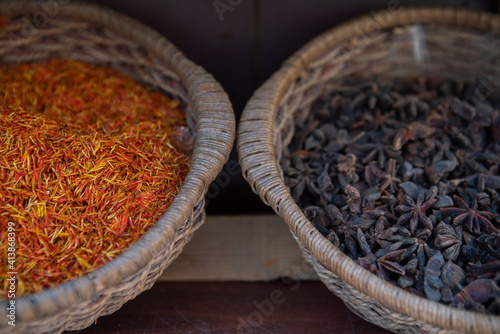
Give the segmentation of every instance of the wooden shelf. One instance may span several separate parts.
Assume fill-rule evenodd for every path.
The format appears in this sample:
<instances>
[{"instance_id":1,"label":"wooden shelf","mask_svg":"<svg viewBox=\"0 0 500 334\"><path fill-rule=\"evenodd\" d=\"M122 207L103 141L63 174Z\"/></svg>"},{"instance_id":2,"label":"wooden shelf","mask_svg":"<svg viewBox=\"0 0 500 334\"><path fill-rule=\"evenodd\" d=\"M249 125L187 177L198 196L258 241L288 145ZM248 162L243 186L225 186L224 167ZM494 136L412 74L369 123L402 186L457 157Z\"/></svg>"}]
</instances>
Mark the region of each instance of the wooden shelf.
<instances>
[{"instance_id":1,"label":"wooden shelf","mask_svg":"<svg viewBox=\"0 0 500 334\"><path fill-rule=\"evenodd\" d=\"M297 244L284 221L278 215L243 215L239 216L208 216L205 223L195 233L193 238L185 247L179 257L171 264L160 278L161 281L267 281L285 277L303 280L317 280L318 278L310 265L305 262Z\"/></svg>"},{"instance_id":2,"label":"wooden shelf","mask_svg":"<svg viewBox=\"0 0 500 334\"><path fill-rule=\"evenodd\" d=\"M95 334L170 333L214 334L233 333L364 333L379 334L388 332L363 320L349 310L340 299L330 292L318 278L311 266L304 261L296 243L284 222L277 215L247 215L243 216L215 216L209 217L173 264L169 266L152 289L125 304L120 310L111 315L99 318L96 324L82 331L69 333Z\"/></svg>"},{"instance_id":3,"label":"wooden shelf","mask_svg":"<svg viewBox=\"0 0 500 334\"><path fill-rule=\"evenodd\" d=\"M271 334L297 333L386 334L390 332L364 321L353 313L319 281L296 282L289 280L279 280L270 282L228 282L224 283L202 282L158 282L154 287L126 304L118 311L111 315L99 318L96 324L82 331L67 333L92 334L135 334L139 333L156 334L190 334L262 333Z\"/></svg>"}]
</instances>

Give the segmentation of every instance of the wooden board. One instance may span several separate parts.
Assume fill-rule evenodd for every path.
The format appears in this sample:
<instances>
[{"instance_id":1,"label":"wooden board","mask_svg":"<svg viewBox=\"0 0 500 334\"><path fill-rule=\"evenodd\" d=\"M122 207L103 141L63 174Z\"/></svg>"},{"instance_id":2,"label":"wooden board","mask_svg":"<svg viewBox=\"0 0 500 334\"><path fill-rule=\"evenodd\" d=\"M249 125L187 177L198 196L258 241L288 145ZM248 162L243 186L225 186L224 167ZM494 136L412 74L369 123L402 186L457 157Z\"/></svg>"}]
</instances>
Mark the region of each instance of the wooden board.
<instances>
[{"instance_id":1,"label":"wooden board","mask_svg":"<svg viewBox=\"0 0 500 334\"><path fill-rule=\"evenodd\" d=\"M281 218L275 215L243 215L239 216L217 216L207 217L205 224L198 230L177 259L168 267L160 278L161 281L244 281L273 280L282 277L305 280L318 279L312 267L304 261L300 251L287 226Z\"/></svg>"},{"instance_id":2,"label":"wooden board","mask_svg":"<svg viewBox=\"0 0 500 334\"><path fill-rule=\"evenodd\" d=\"M372 334L389 334L390 332L364 321L349 310L341 300L329 291L324 284L318 281L307 282L278 280L269 282L227 282L223 283L205 282L157 282L152 289L125 304L122 308L113 314L99 318L95 324L84 330L67 334L187 334L278 334L303 333Z\"/></svg>"}]
</instances>

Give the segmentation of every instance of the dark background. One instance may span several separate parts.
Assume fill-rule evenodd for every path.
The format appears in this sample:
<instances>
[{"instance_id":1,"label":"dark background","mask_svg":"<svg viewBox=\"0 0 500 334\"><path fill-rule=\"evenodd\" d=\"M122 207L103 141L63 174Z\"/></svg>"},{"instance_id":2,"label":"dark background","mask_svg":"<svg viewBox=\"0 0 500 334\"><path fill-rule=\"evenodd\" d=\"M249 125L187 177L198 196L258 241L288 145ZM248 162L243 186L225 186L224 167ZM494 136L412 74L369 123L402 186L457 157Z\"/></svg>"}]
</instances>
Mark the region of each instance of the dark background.
<instances>
[{"instance_id":1,"label":"dark background","mask_svg":"<svg viewBox=\"0 0 500 334\"><path fill-rule=\"evenodd\" d=\"M246 104L256 89L280 67L281 63L304 44L317 35L339 24L362 14L369 14L383 9L425 5L458 6L498 12L500 0L465 1L441 0L365 0L343 1L312 0L124 0L92 0L91 2L106 6L126 14L154 28L177 46L191 60L202 66L220 82L232 101L237 122ZM214 185L209 189L207 210L208 214L244 214L270 212L269 208L262 203L259 197L253 194L241 174L233 172L237 155L234 148L230 158L232 165L225 170L232 174L229 181L220 179L218 185ZM220 8L218 13L216 6Z\"/></svg>"}]
</instances>

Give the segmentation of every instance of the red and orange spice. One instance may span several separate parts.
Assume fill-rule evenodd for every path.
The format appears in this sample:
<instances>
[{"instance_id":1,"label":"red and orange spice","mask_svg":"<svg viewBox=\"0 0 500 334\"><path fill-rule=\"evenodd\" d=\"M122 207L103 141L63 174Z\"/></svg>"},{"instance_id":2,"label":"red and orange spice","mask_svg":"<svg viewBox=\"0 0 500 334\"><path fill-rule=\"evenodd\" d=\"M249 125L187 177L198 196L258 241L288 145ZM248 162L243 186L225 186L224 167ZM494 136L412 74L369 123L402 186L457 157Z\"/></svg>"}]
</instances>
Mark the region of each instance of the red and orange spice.
<instances>
[{"instance_id":1,"label":"red and orange spice","mask_svg":"<svg viewBox=\"0 0 500 334\"><path fill-rule=\"evenodd\" d=\"M185 125L185 115L180 102L144 88L141 84L109 68L68 60L59 59L40 63L11 66L0 66L0 117L0 220L1 238L0 253L7 254L7 228L9 221L16 224L16 269L18 281L17 296L41 291L94 270L117 256L141 237L159 218L171 203L188 171L190 158L188 153L176 147L174 137L176 129ZM8 283L8 265L6 256L0 259L0 288L5 299Z\"/></svg>"}]
</instances>

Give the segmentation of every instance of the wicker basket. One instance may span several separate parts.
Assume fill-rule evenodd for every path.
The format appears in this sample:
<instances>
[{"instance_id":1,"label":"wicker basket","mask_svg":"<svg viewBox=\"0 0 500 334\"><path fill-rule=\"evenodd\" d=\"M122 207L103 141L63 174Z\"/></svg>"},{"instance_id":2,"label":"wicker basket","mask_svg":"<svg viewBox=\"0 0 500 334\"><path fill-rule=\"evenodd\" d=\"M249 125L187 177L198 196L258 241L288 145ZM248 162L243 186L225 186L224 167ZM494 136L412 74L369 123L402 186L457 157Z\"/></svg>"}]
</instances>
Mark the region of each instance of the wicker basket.
<instances>
[{"instance_id":1,"label":"wicker basket","mask_svg":"<svg viewBox=\"0 0 500 334\"><path fill-rule=\"evenodd\" d=\"M219 172L228 158L234 141L235 131L235 120L230 101L220 85L206 71L189 60L173 45L159 34L138 22L115 12L91 5L53 1L49 2L14 1L0 3L0 14L14 19L5 27L0 27L0 63L12 63L41 61L51 58L69 58L112 67L141 82L159 88L168 95L187 103L187 119L190 126L197 134L189 172L172 204L158 222L142 238L116 259L83 277L70 281L52 289L16 299L16 327L9 326L6 319L8 300L0 300L0 333L59 333L65 330L80 330L92 324L98 317L115 312L126 302L152 286L163 271L178 255L195 230L205 221L204 196L209 185Z\"/></svg>"},{"instance_id":2,"label":"wicker basket","mask_svg":"<svg viewBox=\"0 0 500 334\"><path fill-rule=\"evenodd\" d=\"M438 73L445 77L471 81L480 75L497 79L500 75L500 16L461 9L441 8L413 8L380 12L372 16L360 18L337 27L314 39L289 58L275 74L257 90L246 106L239 125L237 147L244 176L255 192L285 220L308 261L312 263L322 281L355 312L366 320L392 331L406 333L500 333L500 317L484 315L454 308L413 295L383 280L359 266L319 233L293 200L284 182L279 164L283 150L290 142L295 130L294 118L307 117L312 103L320 97L339 87L345 78L353 76L370 80L376 77L389 80L406 75ZM425 42L426 50L415 48L415 33L418 33L417 43Z\"/></svg>"}]
</instances>

